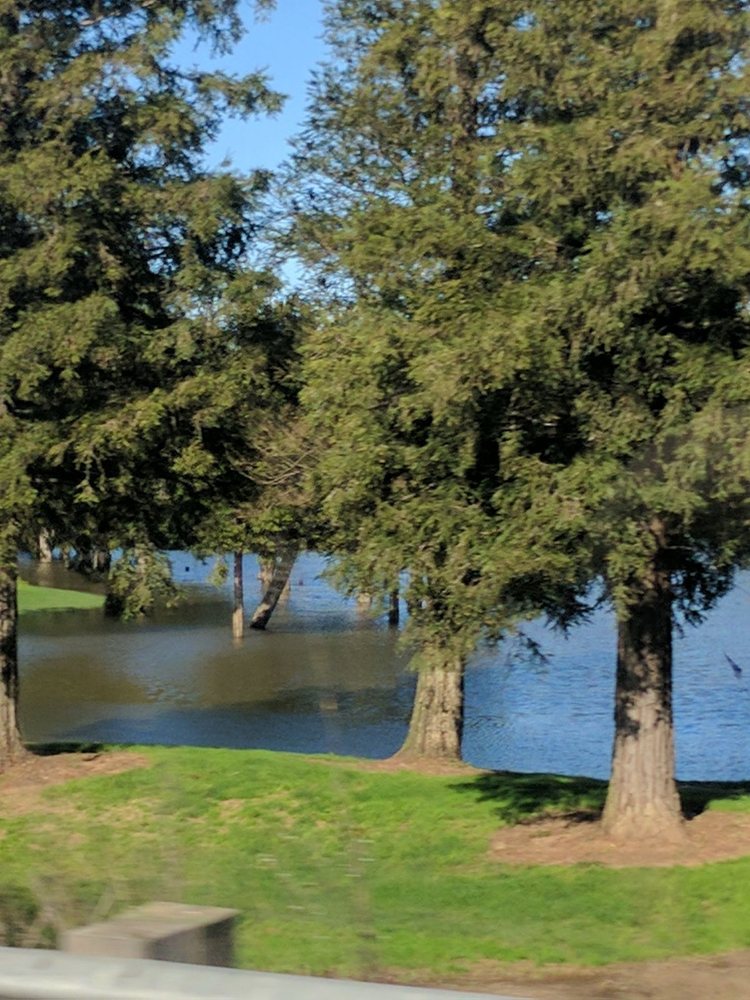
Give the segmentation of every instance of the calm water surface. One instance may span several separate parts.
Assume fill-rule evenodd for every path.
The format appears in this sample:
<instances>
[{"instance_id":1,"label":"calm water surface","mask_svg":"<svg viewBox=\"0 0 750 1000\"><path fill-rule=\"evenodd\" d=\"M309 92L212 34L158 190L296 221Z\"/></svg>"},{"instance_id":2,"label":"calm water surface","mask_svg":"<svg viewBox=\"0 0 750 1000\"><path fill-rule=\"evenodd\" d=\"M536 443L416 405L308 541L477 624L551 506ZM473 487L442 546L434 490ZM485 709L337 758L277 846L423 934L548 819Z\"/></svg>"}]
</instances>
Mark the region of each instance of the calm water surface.
<instances>
[{"instance_id":1,"label":"calm water surface","mask_svg":"<svg viewBox=\"0 0 750 1000\"><path fill-rule=\"evenodd\" d=\"M26 738L33 741L82 740L262 748L386 757L397 749L405 733L414 685L395 633L381 622L360 614L319 578L325 562L308 553L295 566L291 598L276 611L268 633L251 633L238 644L230 637L230 588L214 588L206 582L210 567L180 553L172 559L176 579L187 586L187 602L144 622L121 623L105 618L100 611L39 612L23 616L20 643L22 696L21 721ZM513 643L475 657L467 673L464 757L478 766L521 771L550 771L606 777L609 769L614 675L614 626L610 615L602 611L567 639L535 622L526 629L540 643L549 662L531 662ZM750 579L746 573L703 625L677 638L675 652L675 712L679 777L686 779L746 779L750 777ZM245 566L247 609L259 594L256 561L248 555ZM45 581L80 588L86 585L56 565ZM34 581L50 569L27 564L23 575ZM743 677L736 679L724 654L743 666Z\"/></svg>"}]
</instances>

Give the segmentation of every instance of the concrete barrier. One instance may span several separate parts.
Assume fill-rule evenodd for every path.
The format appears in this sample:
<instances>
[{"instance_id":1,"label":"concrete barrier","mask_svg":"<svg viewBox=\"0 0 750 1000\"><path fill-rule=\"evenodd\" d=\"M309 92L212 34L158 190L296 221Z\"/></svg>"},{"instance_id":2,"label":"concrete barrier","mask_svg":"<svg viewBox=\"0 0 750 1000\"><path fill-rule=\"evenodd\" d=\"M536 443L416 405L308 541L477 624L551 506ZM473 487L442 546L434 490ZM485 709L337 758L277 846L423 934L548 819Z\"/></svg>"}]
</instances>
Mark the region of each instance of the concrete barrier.
<instances>
[{"instance_id":1,"label":"concrete barrier","mask_svg":"<svg viewBox=\"0 0 750 1000\"><path fill-rule=\"evenodd\" d=\"M61 950L72 954L107 957L153 959L194 964L229 967L233 965L233 927L239 911L233 909L168 902L153 902L127 910L109 920L72 929L62 933Z\"/></svg>"},{"instance_id":2,"label":"concrete barrier","mask_svg":"<svg viewBox=\"0 0 750 1000\"><path fill-rule=\"evenodd\" d=\"M0 1000L491 1000L488 994L477 994L271 974L149 960L84 957L51 951L0 948ZM520 998L496 997L496 1000L520 1000Z\"/></svg>"}]
</instances>

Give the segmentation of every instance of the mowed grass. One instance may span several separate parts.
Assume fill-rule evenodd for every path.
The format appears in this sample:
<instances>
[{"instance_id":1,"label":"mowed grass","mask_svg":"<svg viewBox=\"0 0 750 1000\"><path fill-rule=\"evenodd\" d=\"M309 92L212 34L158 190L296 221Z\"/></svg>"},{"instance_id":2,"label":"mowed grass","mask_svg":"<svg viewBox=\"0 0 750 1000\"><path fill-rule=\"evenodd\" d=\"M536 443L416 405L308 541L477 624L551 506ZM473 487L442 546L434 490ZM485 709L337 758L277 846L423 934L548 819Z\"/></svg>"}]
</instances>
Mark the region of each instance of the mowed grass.
<instances>
[{"instance_id":1,"label":"mowed grass","mask_svg":"<svg viewBox=\"0 0 750 1000\"><path fill-rule=\"evenodd\" d=\"M10 799L0 826L0 901L31 893L41 905L44 921L57 930L104 917L126 906L157 898L233 907L242 912L237 938L238 965L266 970L361 977L395 976L405 981L458 974L488 960L589 964L723 951L750 946L750 858L693 868L616 870L593 865L553 868L504 866L488 858L488 844L497 826L546 809L589 807L600 801L604 790L598 782L544 776L438 777L364 770L356 761L255 751L145 748L151 766L110 777L89 778L50 788L19 812ZM750 797L716 786L713 805L750 810Z\"/></svg>"},{"instance_id":2,"label":"mowed grass","mask_svg":"<svg viewBox=\"0 0 750 1000\"><path fill-rule=\"evenodd\" d=\"M18 587L18 593L19 613L23 614L27 612L101 608L105 602L103 596L89 593L56 588L51 588L33 585L19 580Z\"/></svg>"}]
</instances>

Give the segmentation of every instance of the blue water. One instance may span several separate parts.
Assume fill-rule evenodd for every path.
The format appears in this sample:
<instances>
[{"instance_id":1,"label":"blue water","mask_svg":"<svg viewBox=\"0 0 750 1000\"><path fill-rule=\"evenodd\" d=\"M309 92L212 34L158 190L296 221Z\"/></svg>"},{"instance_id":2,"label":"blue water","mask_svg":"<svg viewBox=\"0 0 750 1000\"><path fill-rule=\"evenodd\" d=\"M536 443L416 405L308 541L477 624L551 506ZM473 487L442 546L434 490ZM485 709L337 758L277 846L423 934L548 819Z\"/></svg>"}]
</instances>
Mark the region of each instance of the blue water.
<instances>
[{"instance_id":1,"label":"blue water","mask_svg":"<svg viewBox=\"0 0 750 1000\"><path fill-rule=\"evenodd\" d=\"M277 612L267 633L251 633L238 644L230 637L230 588L207 585L210 566L182 553L172 561L176 579L186 586L187 602L146 622L121 623L106 619L98 612L37 613L23 617L21 640L21 720L26 738L40 741L68 739L267 748L384 757L398 749L406 730L414 682L394 632L381 619L360 613L319 577L325 563L316 555L303 555L294 570L291 598ZM546 661L531 660L518 642L476 655L467 672L464 758L478 766L519 771L549 771L607 777L611 750L615 639L613 617L603 610L566 638L535 621L525 629L542 647ZM698 628L688 628L675 642L675 711L678 777L690 779L750 779L750 575L741 575L737 586ZM247 609L259 594L254 558L246 557ZM724 654L744 668L737 679Z\"/></svg>"}]
</instances>

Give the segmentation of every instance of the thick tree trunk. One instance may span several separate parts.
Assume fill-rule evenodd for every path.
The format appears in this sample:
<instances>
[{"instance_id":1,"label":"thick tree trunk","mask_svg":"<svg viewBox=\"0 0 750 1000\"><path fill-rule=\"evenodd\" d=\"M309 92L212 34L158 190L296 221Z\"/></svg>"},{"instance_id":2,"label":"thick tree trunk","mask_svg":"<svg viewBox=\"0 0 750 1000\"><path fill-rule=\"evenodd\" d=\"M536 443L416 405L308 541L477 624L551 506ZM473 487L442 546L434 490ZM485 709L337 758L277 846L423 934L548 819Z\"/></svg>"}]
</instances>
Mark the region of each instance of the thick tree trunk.
<instances>
[{"instance_id":1,"label":"thick tree trunk","mask_svg":"<svg viewBox=\"0 0 750 1000\"><path fill-rule=\"evenodd\" d=\"M238 639L243 637L244 631L244 597L243 564L243 555L242 550L234 553L233 598L233 605L232 628L234 638Z\"/></svg>"},{"instance_id":2,"label":"thick tree trunk","mask_svg":"<svg viewBox=\"0 0 750 1000\"><path fill-rule=\"evenodd\" d=\"M261 601L252 616L250 624L251 628L259 630L265 629L285 589L288 585L291 572L298 553L298 546L288 546L278 550L274 563L273 571L270 582Z\"/></svg>"},{"instance_id":3,"label":"thick tree trunk","mask_svg":"<svg viewBox=\"0 0 750 1000\"><path fill-rule=\"evenodd\" d=\"M0 770L26 754L21 737L17 720L19 687L17 649L17 572L14 555L9 554L0 563Z\"/></svg>"},{"instance_id":4,"label":"thick tree trunk","mask_svg":"<svg viewBox=\"0 0 750 1000\"><path fill-rule=\"evenodd\" d=\"M619 615L615 712L615 731L612 770L602 822L606 832L615 839L658 838L683 839L684 833L680 803L674 775L675 767L672 708L672 594L668 571L659 568L657 558L649 575L628 607Z\"/></svg>"},{"instance_id":5,"label":"thick tree trunk","mask_svg":"<svg viewBox=\"0 0 750 1000\"><path fill-rule=\"evenodd\" d=\"M443 761L460 761L464 703L464 664L460 661L438 666L427 667L419 671L413 707L407 737L397 756L403 758L433 759Z\"/></svg>"},{"instance_id":6,"label":"thick tree trunk","mask_svg":"<svg viewBox=\"0 0 750 1000\"><path fill-rule=\"evenodd\" d=\"M37 558L40 563L48 564L53 561L53 546L51 537L49 533L46 529L41 529L38 535L37 544Z\"/></svg>"}]
</instances>

